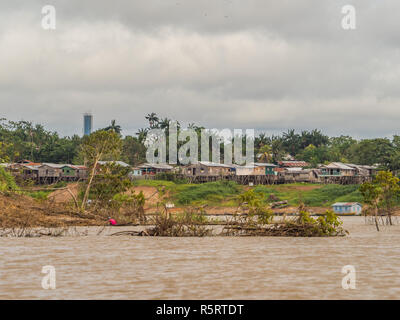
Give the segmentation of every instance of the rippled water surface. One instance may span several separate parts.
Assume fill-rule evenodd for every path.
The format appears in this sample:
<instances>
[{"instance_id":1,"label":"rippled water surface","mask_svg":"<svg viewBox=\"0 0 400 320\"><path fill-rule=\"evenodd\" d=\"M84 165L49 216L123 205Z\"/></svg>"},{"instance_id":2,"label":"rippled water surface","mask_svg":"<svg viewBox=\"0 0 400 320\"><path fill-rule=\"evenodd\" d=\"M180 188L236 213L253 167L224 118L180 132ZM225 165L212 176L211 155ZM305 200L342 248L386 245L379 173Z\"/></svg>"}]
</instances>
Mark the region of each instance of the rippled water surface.
<instances>
[{"instance_id":1,"label":"rippled water surface","mask_svg":"<svg viewBox=\"0 0 400 320\"><path fill-rule=\"evenodd\" d=\"M159 238L120 236L110 238L109 233L122 230L121 228L109 228L99 236L95 235L99 228L90 227L88 236L81 237L37 238L0 238L0 298L9 299L242 299L398 299L400 295L400 226L386 227L379 233L361 217L345 217L344 227L349 230L350 236L342 238L276 238L272 237L242 238L225 237L191 238ZM42 275L41 270L46 264L56 267L56 290L45 290L41 288ZM343 275L341 271L344 265L353 265L356 269L356 290L344 290L341 284Z\"/></svg>"}]
</instances>

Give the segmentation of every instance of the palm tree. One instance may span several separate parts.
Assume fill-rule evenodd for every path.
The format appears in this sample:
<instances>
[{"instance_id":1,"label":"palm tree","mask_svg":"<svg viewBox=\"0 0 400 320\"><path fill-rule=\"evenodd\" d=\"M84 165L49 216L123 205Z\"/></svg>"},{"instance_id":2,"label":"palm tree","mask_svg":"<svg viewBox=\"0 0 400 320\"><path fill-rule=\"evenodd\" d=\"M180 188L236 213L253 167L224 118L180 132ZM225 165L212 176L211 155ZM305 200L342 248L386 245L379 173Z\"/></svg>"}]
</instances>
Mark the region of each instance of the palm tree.
<instances>
[{"instance_id":1,"label":"palm tree","mask_svg":"<svg viewBox=\"0 0 400 320\"><path fill-rule=\"evenodd\" d=\"M272 158L273 158L272 154L272 150L271 146L267 145L265 145L261 147L259 151L261 153L259 153L260 155L259 160L264 162L268 162L268 163L272 162Z\"/></svg>"},{"instance_id":2,"label":"palm tree","mask_svg":"<svg viewBox=\"0 0 400 320\"><path fill-rule=\"evenodd\" d=\"M265 135L267 134L263 133L261 133L256 137L255 138L254 143L256 148L260 148L265 145L270 143L270 138Z\"/></svg>"},{"instance_id":3,"label":"palm tree","mask_svg":"<svg viewBox=\"0 0 400 320\"><path fill-rule=\"evenodd\" d=\"M136 134L138 137L139 142L142 143L143 143L144 139L145 140L147 133L147 129L144 129L142 128L137 131L139 132L136 132Z\"/></svg>"},{"instance_id":4,"label":"palm tree","mask_svg":"<svg viewBox=\"0 0 400 320\"><path fill-rule=\"evenodd\" d=\"M113 131L117 133L118 134L122 133L121 132L121 127L120 125L116 125L116 120L111 120L111 125L105 128L104 131Z\"/></svg>"},{"instance_id":5,"label":"palm tree","mask_svg":"<svg viewBox=\"0 0 400 320\"><path fill-rule=\"evenodd\" d=\"M160 120L158 124L159 124L160 129L165 129L169 128L169 123L170 125L171 120L167 118L162 119L161 122Z\"/></svg>"},{"instance_id":6,"label":"palm tree","mask_svg":"<svg viewBox=\"0 0 400 320\"><path fill-rule=\"evenodd\" d=\"M144 117L149 121L149 124L150 128L154 128L157 123L158 125L159 119L156 114L156 113L153 112Z\"/></svg>"},{"instance_id":7,"label":"palm tree","mask_svg":"<svg viewBox=\"0 0 400 320\"><path fill-rule=\"evenodd\" d=\"M283 134L283 139L285 147L289 150L291 155L294 156L295 156L298 151L300 147L300 141L301 139L299 135L295 133L295 129L291 129L284 133Z\"/></svg>"},{"instance_id":8,"label":"palm tree","mask_svg":"<svg viewBox=\"0 0 400 320\"><path fill-rule=\"evenodd\" d=\"M271 150L273 158L273 162L276 163L282 160L283 157L285 153L283 146L282 139L279 137L272 136L271 141Z\"/></svg>"}]
</instances>

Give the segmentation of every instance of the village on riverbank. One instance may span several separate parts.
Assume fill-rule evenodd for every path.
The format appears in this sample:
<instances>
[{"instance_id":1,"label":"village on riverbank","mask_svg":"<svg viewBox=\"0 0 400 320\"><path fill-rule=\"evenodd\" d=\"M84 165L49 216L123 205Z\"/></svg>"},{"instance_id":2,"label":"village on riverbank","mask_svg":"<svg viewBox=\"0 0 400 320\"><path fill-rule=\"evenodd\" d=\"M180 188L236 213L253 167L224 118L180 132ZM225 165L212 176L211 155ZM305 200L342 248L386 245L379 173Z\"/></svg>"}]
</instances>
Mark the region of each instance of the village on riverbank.
<instances>
[{"instance_id":1,"label":"village on riverbank","mask_svg":"<svg viewBox=\"0 0 400 320\"><path fill-rule=\"evenodd\" d=\"M240 184L247 185L293 183L320 183L327 184L331 183L342 184L360 184L370 180L377 171L377 166L362 165L334 162L319 165L315 168L310 168L310 164L304 161L289 160L287 161L280 161L276 164L270 163L257 162L244 166L203 161L187 165L171 165L164 163L146 163L136 166L132 166L122 161L111 161L116 164L129 169L129 176L133 179L155 179L163 174L174 175L176 179L186 179L191 183L201 183L215 181L234 181ZM64 181L76 181L88 179L88 168L83 165L44 163L38 163L28 160L22 160L15 163L1 163L2 166L20 180L29 180L37 184L49 184ZM106 161L98 161L98 168L107 163Z\"/></svg>"},{"instance_id":2,"label":"village on riverbank","mask_svg":"<svg viewBox=\"0 0 400 320\"><path fill-rule=\"evenodd\" d=\"M255 138L255 161L244 165L223 163L223 152L220 162L202 161L193 161L186 165L180 163L171 165L167 162L148 163L144 157L146 150L144 142L148 130L138 131L138 137L122 137L120 128L113 120L109 127L92 132L92 123L85 118L85 125L89 124L84 136L64 139L54 143L55 136L27 123L11 123L1 127L1 195L5 210L0 217L3 226L21 225L105 225L111 219L121 225L153 224L161 229L150 233L154 235L180 235L170 230L196 230L195 235L206 235L197 228L214 216L234 217L235 223L229 229L250 232L257 235L273 233L280 228L273 221L276 216L286 217L297 216L295 234L302 234L297 224L313 226L310 234L321 235L336 232L337 215L373 214L378 222L378 216L391 216L397 214L398 200L398 179L389 168L396 166L396 158L379 158L379 152L367 152L368 157L357 164L352 163L347 159L364 159L354 150L378 147L382 149L382 141L357 141L347 137L334 138L330 139L317 130L310 132L305 131L300 135L290 131L281 138L268 138L262 134ZM153 113L147 116L151 129L157 128L168 133L170 119L159 120ZM398 137L396 135L388 148L396 149ZM33 131L43 136L35 143ZM26 137L31 143L23 142L27 130L33 133ZM194 131L200 133L202 128L191 125ZM293 233L281 230L285 235ZM244 222L237 217L246 217ZM47 141L54 141L46 147ZM13 219L20 214L21 219ZM197 226L192 229L187 226Z\"/></svg>"}]
</instances>

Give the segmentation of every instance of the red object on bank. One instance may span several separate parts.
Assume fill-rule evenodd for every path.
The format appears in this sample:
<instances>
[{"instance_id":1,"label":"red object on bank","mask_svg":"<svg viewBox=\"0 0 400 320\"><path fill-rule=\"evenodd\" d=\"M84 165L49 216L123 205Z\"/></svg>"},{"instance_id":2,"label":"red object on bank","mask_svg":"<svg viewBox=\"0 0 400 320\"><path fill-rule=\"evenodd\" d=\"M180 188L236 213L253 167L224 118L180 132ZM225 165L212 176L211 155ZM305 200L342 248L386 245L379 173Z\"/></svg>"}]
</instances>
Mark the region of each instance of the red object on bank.
<instances>
[{"instance_id":1,"label":"red object on bank","mask_svg":"<svg viewBox=\"0 0 400 320\"><path fill-rule=\"evenodd\" d=\"M110 226L111 225L116 225L117 224L116 220L112 219L109 219Z\"/></svg>"}]
</instances>

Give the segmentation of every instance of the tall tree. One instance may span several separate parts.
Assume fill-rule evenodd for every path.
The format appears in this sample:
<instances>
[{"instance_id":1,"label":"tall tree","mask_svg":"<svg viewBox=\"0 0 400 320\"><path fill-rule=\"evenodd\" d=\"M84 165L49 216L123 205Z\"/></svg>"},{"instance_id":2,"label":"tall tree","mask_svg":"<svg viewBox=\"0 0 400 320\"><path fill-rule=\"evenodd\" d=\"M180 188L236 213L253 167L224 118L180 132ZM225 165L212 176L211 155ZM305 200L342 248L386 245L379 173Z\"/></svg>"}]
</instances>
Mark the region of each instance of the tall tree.
<instances>
[{"instance_id":1,"label":"tall tree","mask_svg":"<svg viewBox=\"0 0 400 320\"><path fill-rule=\"evenodd\" d=\"M267 145L263 145L260 149L259 152L260 158L258 159L262 162L264 162L271 163L273 160L273 155L271 146Z\"/></svg>"},{"instance_id":2,"label":"tall tree","mask_svg":"<svg viewBox=\"0 0 400 320\"><path fill-rule=\"evenodd\" d=\"M81 150L89 168L89 175L87 185L82 202L81 209L83 211L85 210L91 186L94 177L97 169L98 163L103 157L111 157L117 159L121 153L122 143L120 136L116 132L112 131L105 131L101 130L95 132L90 135L85 137L82 144Z\"/></svg>"},{"instance_id":3,"label":"tall tree","mask_svg":"<svg viewBox=\"0 0 400 320\"><path fill-rule=\"evenodd\" d=\"M380 171L371 183L369 182L363 183L360 188L360 192L361 192L364 198L364 202L368 204L374 209L375 217L375 224L378 232L379 231L378 212L381 211L388 217L388 221L390 225L393 225L391 217L393 213L393 209L400 197L400 193L399 178L393 176L391 172L387 171Z\"/></svg>"},{"instance_id":4,"label":"tall tree","mask_svg":"<svg viewBox=\"0 0 400 320\"><path fill-rule=\"evenodd\" d=\"M293 156L294 156L299 152L301 145L301 140L300 135L296 134L294 129L291 129L284 133L283 134L283 144L287 151Z\"/></svg>"},{"instance_id":5,"label":"tall tree","mask_svg":"<svg viewBox=\"0 0 400 320\"><path fill-rule=\"evenodd\" d=\"M149 124L150 128L154 128L157 127L159 120L159 119L156 114L156 113L153 112L144 117L149 121Z\"/></svg>"},{"instance_id":6,"label":"tall tree","mask_svg":"<svg viewBox=\"0 0 400 320\"><path fill-rule=\"evenodd\" d=\"M115 132L119 134L121 133L121 127L120 125L116 125L116 120L111 120L111 122L110 126L107 127L102 130L106 131L110 131L110 130Z\"/></svg>"},{"instance_id":7,"label":"tall tree","mask_svg":"<svg viewBox=\"0 0 400 320\"><path fill-rule=\"evenodd\" d=\"M140 143L144 143L144 142L146 138L147 133L147 129L143 128L139 129L136 133L137 137L138 135L138 140Z\"/></svg>"},{"instance_id":8,"label":"tall tree","mask_svg":"<svg viewBox=\"0 0 400 320\"><path fill-rule=\"evenodd\" d=\"M146 149L144 145L140 142L138 138L130 136L126 136L123 140L122 155L122 159L132 165L137 165L141 163L145 162L146 156Z\"/></svg>"}]
</instances>

